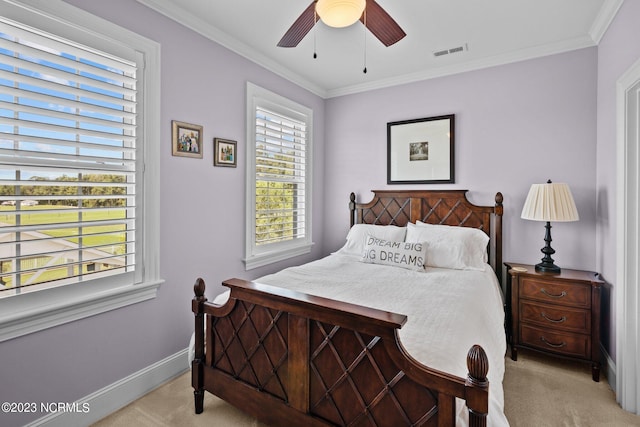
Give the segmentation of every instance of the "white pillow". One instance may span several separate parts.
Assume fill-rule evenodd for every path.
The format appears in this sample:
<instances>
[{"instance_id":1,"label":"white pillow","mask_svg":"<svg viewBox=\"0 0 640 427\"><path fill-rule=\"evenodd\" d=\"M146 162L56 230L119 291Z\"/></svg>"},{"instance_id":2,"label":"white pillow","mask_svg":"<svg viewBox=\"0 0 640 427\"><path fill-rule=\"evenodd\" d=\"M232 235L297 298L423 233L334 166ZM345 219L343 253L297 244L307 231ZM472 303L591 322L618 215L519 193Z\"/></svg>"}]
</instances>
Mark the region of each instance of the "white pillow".
<instances>
[{"instance_id":1,"label":"white pillow","mask_svg":"<svg viewBox=\"0 0 640 427\"><path fill-rule=\"evenodd\" d=\"M355 224L349 231L347 236L345 245L336 252L341 254L362 256L366 237L371 235L381 239L397 241L404 241L406 230L406 228L392 225Z\"/></svg>"},{"instance_id":2,"label":"white pillow","mask_svg":"<svg viewBox=\"0 0 640 427\"><path fill-rule=\"evenodd\" d=\"M467 270L484 270L488 259L487 246L489 239L486 233L477 228L427 224L418 221L415 225L411 223L407 225L406 242L427 242L426 262L425 266L434 267Z\"/></svg>"},{"instance_id":3,"label":"white pillow","mask_svg":"<svg viewBox=\"0 0 640 427\"><path fill-rule=\"evenodd\" d=\"M374 236L368 235L365 240L364 250L362 255L361 262L380 264L394 266L416 271L424 271L424 266L427 247L424 242L408 243L409 242L380 239Z\"/></svg>"}]
</instances>

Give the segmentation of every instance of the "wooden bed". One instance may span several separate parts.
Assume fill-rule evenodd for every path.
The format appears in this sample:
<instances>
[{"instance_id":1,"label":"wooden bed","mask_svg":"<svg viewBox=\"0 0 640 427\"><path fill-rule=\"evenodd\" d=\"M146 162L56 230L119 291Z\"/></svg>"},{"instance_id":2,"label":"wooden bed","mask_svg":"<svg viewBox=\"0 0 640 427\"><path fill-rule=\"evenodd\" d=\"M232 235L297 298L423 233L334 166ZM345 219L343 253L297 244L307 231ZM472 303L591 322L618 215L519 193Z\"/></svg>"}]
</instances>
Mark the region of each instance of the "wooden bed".
<instances>
[{"instance_id":1,"label":"wooden bed","mask_svg":"<svg viewBox=\"0 0 640 427\"><path fill-rule=\"evenodd\" d=\"M194 389L196 414L203 412L204 391L209 391L270 426L318 426L348 425L359 426L454 426L456 422L456 398L465 400L468 410L470 426L485 426L489 405L488 359L483 349L477 345L470 348L467 357L468 377L462 378L424 366L407 354L399 339L398 331L407 321L406 316L238 279L227 280L222 284L230 288L230 299L223 305L212 304L204 297L205 283L199 278L194 285L195 297L191 303L195 317L195 358L192 363L192 384ZM466 190L436 191L417 190L397 191L374 191L374 198L369 203L358 203L353 192L349 204L352 226L357 223L404 226L417 220L428 223L480 228L490 236L490 263L502 283L502 195L497 192L494 206L475 206L466 199ZM342 360L354 361L347 366Z\"/></svg>"}]
</instances>

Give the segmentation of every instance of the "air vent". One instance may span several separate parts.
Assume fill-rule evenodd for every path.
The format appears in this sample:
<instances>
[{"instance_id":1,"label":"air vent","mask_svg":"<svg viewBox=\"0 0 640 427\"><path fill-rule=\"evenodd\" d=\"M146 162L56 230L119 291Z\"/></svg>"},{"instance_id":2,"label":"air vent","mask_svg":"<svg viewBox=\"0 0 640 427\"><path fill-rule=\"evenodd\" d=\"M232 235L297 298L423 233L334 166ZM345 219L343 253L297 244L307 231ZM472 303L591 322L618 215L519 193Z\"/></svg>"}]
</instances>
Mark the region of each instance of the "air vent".
<instances>
[{"instance_id":1,"label":"air vent","mask_svg":"<svg viewBox=\"0 0 640 427\"><path fill-rule=\"evenodd\" d=\"M434 52L433 55L436 57L438 57L456 53L466 51L468 50L468 46L465 42L465 44L447 49L439 50Z\"/></svg>"}]
</instances>

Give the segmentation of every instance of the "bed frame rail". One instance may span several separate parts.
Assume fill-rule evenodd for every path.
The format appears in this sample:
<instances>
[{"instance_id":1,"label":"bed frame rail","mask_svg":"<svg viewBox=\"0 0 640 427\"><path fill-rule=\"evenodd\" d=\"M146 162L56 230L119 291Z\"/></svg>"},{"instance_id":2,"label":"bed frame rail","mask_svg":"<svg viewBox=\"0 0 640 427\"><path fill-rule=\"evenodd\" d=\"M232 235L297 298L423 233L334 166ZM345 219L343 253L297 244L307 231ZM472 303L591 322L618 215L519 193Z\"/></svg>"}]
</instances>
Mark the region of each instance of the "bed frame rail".
<instances>
[{"instance_id":1,"label":"bed frame rail","mask_svg":"<svg viewBox=\"0 0 640 427\"><path fill-rule=\"evenodd\" d=\"M230 298L223 306L211 303L204 297L205 281L196 279L192 307L195 317L195 358L192 370L196 414L203 411L204 390L209 391L269 425L341 426L455 426L455 398L465 399L468 409L470 426L485 426L488 409L488 358L480 346L472 346L467 357L468 375L466 379L432 369L418 363L407 354L399 340L398 331L406 321L406 316L304 294L235 278L222 283L231 289Z\"/></svg>"}]
</instances>

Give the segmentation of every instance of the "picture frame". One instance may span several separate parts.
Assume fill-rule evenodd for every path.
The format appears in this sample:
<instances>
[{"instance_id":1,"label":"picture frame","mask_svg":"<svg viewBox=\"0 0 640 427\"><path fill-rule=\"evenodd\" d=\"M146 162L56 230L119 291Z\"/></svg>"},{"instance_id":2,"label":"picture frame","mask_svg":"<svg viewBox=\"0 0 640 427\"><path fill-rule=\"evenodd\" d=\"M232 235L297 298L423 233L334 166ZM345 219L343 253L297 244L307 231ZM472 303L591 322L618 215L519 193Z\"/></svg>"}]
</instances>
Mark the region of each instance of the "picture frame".
<instances>
[{"instance_id":1,"label":"picture frame","mask_svg":"<svg viewBox=\"0 0 640 427\"><path fill-rule=\"evenodd\" d=\"M203 158L203 145L202 141L203 135L203 128L202 126L174 120L172 122L172 155L177 156L196 158Z\"/></svg>"},{"instance_id":2,"label":"picture frame","mask_svg":"<svg viewBox=\"0 0 640 427\"><path fill-rule=\"evenodd\" d=\"M237 167L237 142L232 140L225 139L219 138L214 138L214 166L233 167Z\"/></svg>"},{"instance_id":3,"label":"picture frame","mask_svg":"<svg viewBox=\"0 0 640 427\"><path fill-rule=\"evenodd\" d=\"M455 183L454 155L455 141L455 114L445 115L387 123L387 184L418 184Z\"/></svg>"}]
</instances>

